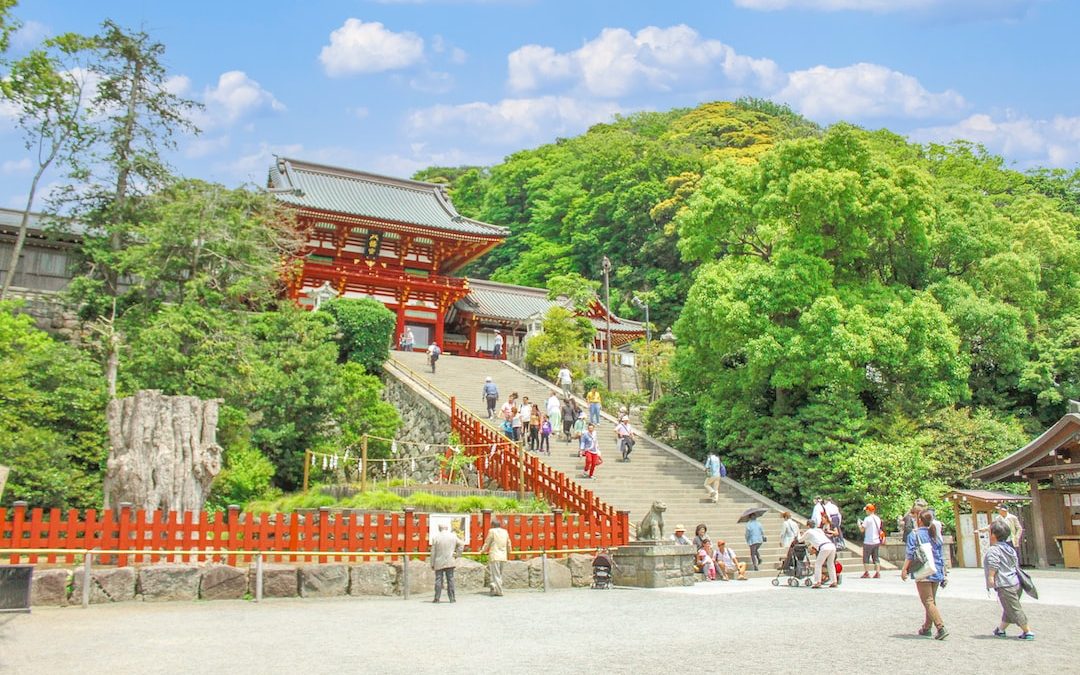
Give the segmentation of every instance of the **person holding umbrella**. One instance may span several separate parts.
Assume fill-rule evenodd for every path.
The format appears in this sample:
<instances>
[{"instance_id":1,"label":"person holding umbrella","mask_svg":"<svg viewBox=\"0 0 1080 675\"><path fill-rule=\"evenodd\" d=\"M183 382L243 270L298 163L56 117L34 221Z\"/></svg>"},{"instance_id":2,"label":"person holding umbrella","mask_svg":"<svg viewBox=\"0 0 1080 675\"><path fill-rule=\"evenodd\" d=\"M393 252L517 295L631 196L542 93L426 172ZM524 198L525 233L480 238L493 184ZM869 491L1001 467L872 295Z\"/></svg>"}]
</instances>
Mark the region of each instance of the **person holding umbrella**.
<instances>
[{"instance_id":1,"label":"person holding umbrella","mask_svg":"<svg viewBox=\"0 0 1080 675\"><path fill-rule=\"evenodd\" d=\"M759 552L760 547L766 540L761 524L757 519L759 514L759 511L752 511L746 523L745 534L745 538L750 550L750 560L753 571L757 571L761 562L761 558Z\"/></svg>"}]
</instances>

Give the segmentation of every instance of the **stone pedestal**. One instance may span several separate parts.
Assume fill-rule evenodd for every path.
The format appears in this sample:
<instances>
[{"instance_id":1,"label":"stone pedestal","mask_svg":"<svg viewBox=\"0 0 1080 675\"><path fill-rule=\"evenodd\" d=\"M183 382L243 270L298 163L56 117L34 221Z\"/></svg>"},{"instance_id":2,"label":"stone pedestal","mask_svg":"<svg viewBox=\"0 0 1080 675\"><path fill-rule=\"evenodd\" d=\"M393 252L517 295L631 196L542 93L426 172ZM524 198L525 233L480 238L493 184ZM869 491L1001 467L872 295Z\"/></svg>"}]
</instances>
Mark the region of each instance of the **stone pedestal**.
<instances>
[{"instance_id":1,"label":"stone pedestal","mask_svg":"<svg viewBox=\"0 0 1080 675\"><path fill-rule=\"evenodd\" d=\"M652 588L690 586L694 585L694 563L695 553L692 546L676 545L660 542L631 542L614 550L614 584L621 586Z\"/></svg>"}]
</instances>

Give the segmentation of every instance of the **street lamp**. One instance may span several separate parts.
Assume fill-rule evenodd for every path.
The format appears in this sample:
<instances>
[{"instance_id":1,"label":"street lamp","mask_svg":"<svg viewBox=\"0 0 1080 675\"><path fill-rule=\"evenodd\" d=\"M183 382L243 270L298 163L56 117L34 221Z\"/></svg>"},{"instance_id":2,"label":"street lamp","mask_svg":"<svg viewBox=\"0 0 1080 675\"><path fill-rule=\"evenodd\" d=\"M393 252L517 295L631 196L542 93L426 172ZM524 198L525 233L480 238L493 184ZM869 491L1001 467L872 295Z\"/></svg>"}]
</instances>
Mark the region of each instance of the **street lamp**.
<instances>
[{"instance_id":1,"label":"street lamp","mask_svg":"<svg viewBox=\"0 0 1080 675\"><path fill-rule=\"evenodd\" d=\"M644 309L645 315L646 341L647 345L651 340L651 329L649 315L649 306L648 302L635 295L633 297L631 302L636 306Z\"/></svg>"},{"instance_id":2,"label":"street lamp","mask_svg":"<svg viewBox=\"0 0 1080 675\"><path fill-rule=\"evenodd\" d=\"M604 277L605 307L606 329L606 382L608 391L611 391L612 381L611 356L611 314L610 295L609 278L612 265L608 257L604 256L602 260L602 269Z\"/></svg>"}]
</instances>

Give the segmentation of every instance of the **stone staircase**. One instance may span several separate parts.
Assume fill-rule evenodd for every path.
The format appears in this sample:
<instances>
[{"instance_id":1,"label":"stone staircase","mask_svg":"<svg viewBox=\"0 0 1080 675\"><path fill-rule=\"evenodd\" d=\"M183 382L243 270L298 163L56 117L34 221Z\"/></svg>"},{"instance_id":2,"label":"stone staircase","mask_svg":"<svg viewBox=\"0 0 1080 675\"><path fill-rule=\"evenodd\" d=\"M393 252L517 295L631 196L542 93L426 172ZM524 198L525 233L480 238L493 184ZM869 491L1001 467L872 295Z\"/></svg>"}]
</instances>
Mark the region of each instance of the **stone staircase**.
<instances>
[{"instance_id":1,"label":"stone staircase","mask_svg":"<svg viewBox=\"0 0 1080 675\"><path fill-rule=\"evenodd\" d=\"M598 428L598 437L604 462L597 470L595 479L582 481L600 499L618 509L629 510L633 530L656 500L666 503L664 537L672 533L676 524L684 524L691 538L696 524L705 523L713 541L723 538L743 562L749 562L749 550L744 539L744 525L736 522L741 512L752 507L763 507L769 510L760 519L768 540L759 550L764 563L754 576L772 576L776 574L773 564L782 556L779 544L782 506L730 479L724 479L718 503L711 503L703 486L705 473L701 465L675 450L643 434L639 419L630 420L639 435L629 463L620 463L614 438L615 418L605 413ZM500 405L512 391L528 397L531 402L544 402L557 387L504 361L443 355L438 362L436 374L432 374L424 353L392 352L388 370L393 375L427 381L483 420L486 416L486 407L481 393L485 377L491 376L500 393ZM541 455L540 460L577 481L582 473L583 460L578 457L576 442L565 443L553 435L550 456ZM857 559L862 553L852 548L840 558L849 573L862 568ZM807 516L792 511L794 517L804 522Z\"/></svg>"}]
</instances>

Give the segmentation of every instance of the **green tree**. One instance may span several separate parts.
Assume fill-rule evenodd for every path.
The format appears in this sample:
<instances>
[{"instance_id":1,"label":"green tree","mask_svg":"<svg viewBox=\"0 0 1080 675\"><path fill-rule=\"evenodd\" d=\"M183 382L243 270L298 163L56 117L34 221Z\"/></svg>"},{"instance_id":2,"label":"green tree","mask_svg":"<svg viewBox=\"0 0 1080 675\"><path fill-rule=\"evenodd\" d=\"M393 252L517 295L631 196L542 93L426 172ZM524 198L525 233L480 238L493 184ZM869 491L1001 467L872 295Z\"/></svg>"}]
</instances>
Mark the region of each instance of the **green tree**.
<instances>
[{"instance_id":1,"label":"green tree","mask_svg":"<svg viewBox=\"0 0 1080 675\"><path fill-rule=\"evenodd\" d=\"M94 508L101 504L101 482L106 446L104 412L106 399L97 368L91 360L71 346L54 340L44 332L35 328L31 317L16 312L17 304L0 302L0 462L12 470L4 496L4 504L23 499L39 507Z\"/></svg>"},{"instance_id":2,"label":"green tree","mask_svg":"<svg viewBox=\"0 0 1080 675\"><path fill-rule=\"evenodd\" d=\"M12 250L6 276L0 291L0 301L6 297L18 267L40 181L45 172L55 163L72 163L94 140L88 120L85 102L87 98L85 69L76 67L79 57L86 54L92 42L76 34L65 34L45 41L43 45L11 64L5 77L0 80L0 93L14 109L16 124L22 133L25 146L34 158L34 170L15 243ZM6 48L7 33L0 31ZM7 8L0 5L0 17Z\"/></svg>"},{"instance_id":3,"label":"green tree","mask_svg":"<svg viewBox=\"0 0 1080 675\"><path fill-rule=\"evenodd\" d=\"M538 372L549 379L554 379L559 369L565 365L574 373L575 378L579 378L585 369L589 355L588 346L596 332L588 318L576 316L570 311L560 306L553 306L548 311L543 320L541 333L531 337L526 344L526 363Z\"/></svg>"},{"instance_id":4,"label":"green tree","mask_svg":"<svg viewBox=\"0 0 1080 675\"><path fill-rule=\"evenodd\" d=\"M375 375L367 374L359 363L348 362L339 369L341 395L334 415L341 433L332 440L334 448L351 448L354 455L358 453L361 439L365 434L392 440L403 423L395 407L382 399L383 383ZM368 444L369 458L390 457L391 443L374 440Z\"/></svg>"},{"instance_id":5,"label":"green tree","mask_svg":"<svg viewBox=\"0 0 1080 675\"><path fill-rule=\"evenodd\" d=\"M364 298L360 299L337 299L326 303L321 307L335 320L340 336L340 360L359 363L366 372L374 373L379 372L383 363L389 356L389 349L396 326L396 317L381 303L373 299Z\"/></svg>"}]
</instances>

